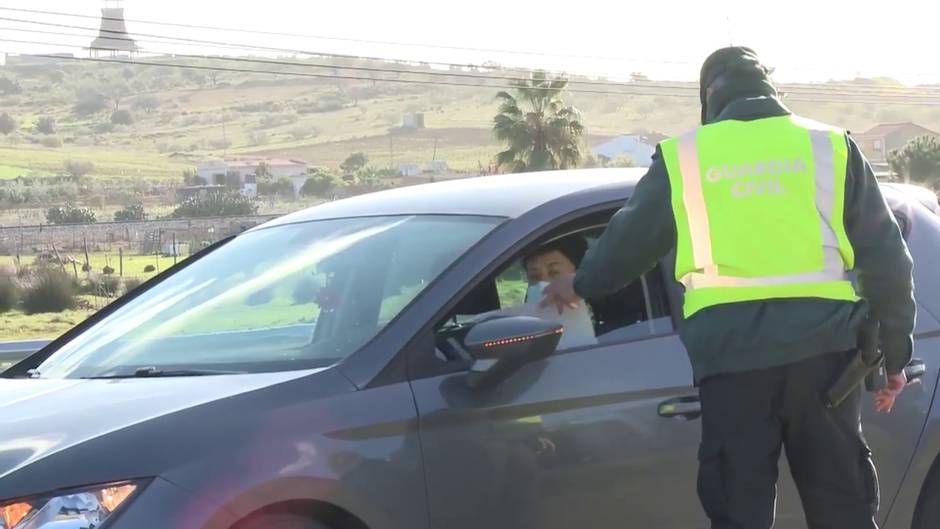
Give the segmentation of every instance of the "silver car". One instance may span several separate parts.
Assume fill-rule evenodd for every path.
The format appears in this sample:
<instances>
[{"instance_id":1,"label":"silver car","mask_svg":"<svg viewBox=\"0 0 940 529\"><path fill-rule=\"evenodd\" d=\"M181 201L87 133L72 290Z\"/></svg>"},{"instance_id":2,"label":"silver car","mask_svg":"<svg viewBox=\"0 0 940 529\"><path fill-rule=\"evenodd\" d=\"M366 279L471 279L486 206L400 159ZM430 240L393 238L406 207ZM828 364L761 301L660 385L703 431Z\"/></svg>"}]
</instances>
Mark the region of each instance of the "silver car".
<instances>
[{"instance_id":1,"label":"silver car","mask_svg":"<svg viewBox=\"0 0 940 529\"><path fill-rule=\"evenodd\" d=\"M0 380L0 528L219 529L436 529L707 528L695 491L700 414L689 362L676 333L682 292L661 266L606 300L592 300L592 340L558 348L559 323L527 315L485 319L479 315L523 305L527 286L519 257L548 240L576 233L591 242L630 195L642 169L609 169L498 176L398 189L330 203L275 220L220 243L149 282L5 372ZM866 405L865 429L880 472L881 508L877 518L886 528L940 528L940 410L933 407L940 363L940 218L904 190L884 188L914 255L918 308L915 357L908 370L914 381L890 415L875 416ZM792 482L783 471L776 527L787 529L805 526Z\"/></svg>"}]
</instances>

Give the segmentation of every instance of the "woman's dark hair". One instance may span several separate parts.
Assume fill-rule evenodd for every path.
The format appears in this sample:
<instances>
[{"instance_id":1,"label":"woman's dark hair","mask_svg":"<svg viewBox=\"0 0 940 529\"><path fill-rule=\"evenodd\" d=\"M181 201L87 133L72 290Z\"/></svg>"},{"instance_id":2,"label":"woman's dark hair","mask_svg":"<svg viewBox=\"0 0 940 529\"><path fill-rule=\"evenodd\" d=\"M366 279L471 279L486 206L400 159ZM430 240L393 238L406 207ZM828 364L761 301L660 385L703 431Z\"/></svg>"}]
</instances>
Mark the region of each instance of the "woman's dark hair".
<instances>
[{"instance_id":1,"label":"woman's dark hair","mask_svg":"<svg viewBox=\"0 0 940 529\"><path fill-rule=\"evenodd\" d=\"M558 251L570 260L574 264L576 268L580 266L582 260L588 249L588 245L585 239L577 234L572 234L549 242L537 248L533 251L523 257L522 263L525 268L529 260L544 255L553 251Z\"/></svg>"}]
</instances>

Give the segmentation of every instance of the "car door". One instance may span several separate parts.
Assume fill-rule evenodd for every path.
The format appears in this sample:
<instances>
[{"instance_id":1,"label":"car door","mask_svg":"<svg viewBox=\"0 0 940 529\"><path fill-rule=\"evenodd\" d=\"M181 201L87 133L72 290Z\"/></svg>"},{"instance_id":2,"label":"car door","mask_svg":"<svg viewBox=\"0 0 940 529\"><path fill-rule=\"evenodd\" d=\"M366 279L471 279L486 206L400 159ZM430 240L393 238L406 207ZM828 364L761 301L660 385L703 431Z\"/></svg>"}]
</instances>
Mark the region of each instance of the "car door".
<instances>
[{"instance_id":1,"label":"car door","mask_svg":"<svg viewBox=\"0 0 940 529\"><path fill-rule=\"evenodd\" d=\"M559 351L544 360L527 365L497 387L475 391L466 385L466 368L447 360L429 336L420 354L439 362L439 369L411 379L418 411L432 529L523 528L619 527L702 528L707 526L697 499L695 483L699 428L694 411L685 417L682 398L694 393L691 370L685 351L672 329L662 275L657 269L628 292L647 299L628 299L624 306L643 306L647 316L610 334L611 338L598 337L599 344ZM504 297L511 289L493 286L484 287ZM472 300L486 299L477 287ZM659 416L661 406L668 417Z\"/></svg>"}]
</instances>

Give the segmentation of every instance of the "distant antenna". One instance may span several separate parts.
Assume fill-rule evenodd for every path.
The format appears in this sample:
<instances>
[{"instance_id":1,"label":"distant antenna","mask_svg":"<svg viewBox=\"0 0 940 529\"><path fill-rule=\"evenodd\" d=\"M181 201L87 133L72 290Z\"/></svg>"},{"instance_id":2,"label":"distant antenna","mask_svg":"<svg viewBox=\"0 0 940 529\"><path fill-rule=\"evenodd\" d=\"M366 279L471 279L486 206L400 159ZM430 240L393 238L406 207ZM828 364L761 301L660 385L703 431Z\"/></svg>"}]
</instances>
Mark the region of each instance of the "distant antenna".
<instances>
[{"instance_id":1,"label":"distant antenna","mask_svg":"<svg viewBox=\"0 0 940 529\"><path fill-rule=\"evenodd\" d=\"M124 10L121 6L121 0L105 0L101 18L99 34L90 45L89 52L91 57L99 57L102 51L114 57L121 53L126 53L132 55L140 51L136 43L128 34L124 14Z\"/></svg>"}]
</instances>

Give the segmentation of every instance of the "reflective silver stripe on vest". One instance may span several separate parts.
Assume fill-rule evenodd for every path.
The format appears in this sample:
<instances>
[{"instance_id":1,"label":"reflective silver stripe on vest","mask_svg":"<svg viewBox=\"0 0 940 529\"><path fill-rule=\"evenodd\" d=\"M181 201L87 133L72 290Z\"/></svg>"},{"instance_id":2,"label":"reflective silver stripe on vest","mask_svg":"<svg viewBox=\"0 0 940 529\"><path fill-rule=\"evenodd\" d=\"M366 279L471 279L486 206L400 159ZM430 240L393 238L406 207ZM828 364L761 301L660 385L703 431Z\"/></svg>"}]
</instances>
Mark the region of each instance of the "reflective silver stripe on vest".
<instances>
[{"instance_id":1,"label":"reflective silver stripe on vest","mask_svg":"<svg viewBox=\"0 0 940 529\"><path fill-rule=\"evenodd\" d=\"M729 287L759 287L798 284L831 282L848 280L847 274L843 271L823 271L784 276L775 276L755 278L747 278L727 276L711 276L699 273L686 274L682 279L682 283L689 291L698 288Z\"/></svg>"},{"instance_id":2,"label":"reflective silver stripe on vest","mask_svg":"<svg viewBox=\"0 0 940 529\"><path fill-rule=\"evenodd\" d=\"M717 268L713 261L709 222L702 184L701 168L698 155L697 140L698 129L680 136L677 146L680 170L683 182L683 193L682 200L687 213L693 258L694 267L706 274L717 276Z\"/></svg>"},{"instance_id":3,"label":"reflective silver stripe on vest","mask_svg":"<svg viewBox=\"0 0 940 529\"><path fill-rule=\"evenodd\" d=\"M820 217L820 225L823 247L823 267L821 271L793 275L756 278L745 278L719 275L717 266L713 261L712 248L706 204L702 187L702 178L697 146L698 129L679 137L677 144L680 170L683 182L683 202L688 219L694 266L699 271L686 274L680 281L688 289L715 287L747 287L826 282L847 280L844 262L839 247L838 239L833 226L833 212L835 204L835 178L834 149L829 131L812 129L808 130L810 137L814 162L815 204Z\"/></svg>"},{"instance_id":4,"label":"reflective silver stripe on vest","mask_svg":"<svg viewBox=\"0 0 940 529\"><path fill-rule=\"evenodd\" d=\"M820 220L824 259L824 270L831 271L844 271L844 263L839 248L839 242L833 226L833 213L835 202L835 183L836 179L833 155L834 149L831 136L827 130L809 130L815 169L815 201Z\"/></svg>"}]
</instances>

